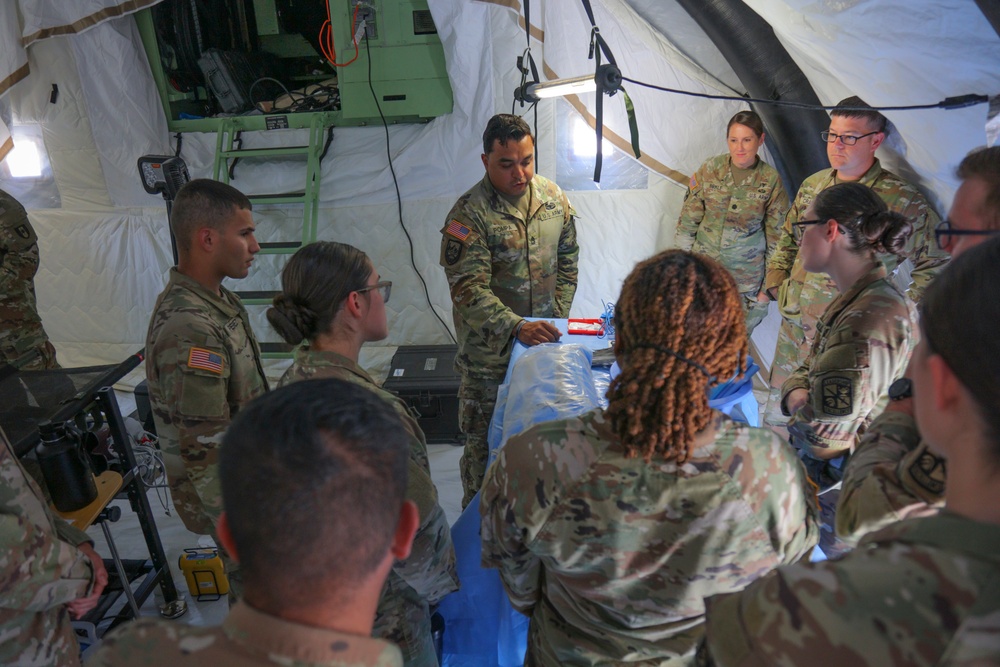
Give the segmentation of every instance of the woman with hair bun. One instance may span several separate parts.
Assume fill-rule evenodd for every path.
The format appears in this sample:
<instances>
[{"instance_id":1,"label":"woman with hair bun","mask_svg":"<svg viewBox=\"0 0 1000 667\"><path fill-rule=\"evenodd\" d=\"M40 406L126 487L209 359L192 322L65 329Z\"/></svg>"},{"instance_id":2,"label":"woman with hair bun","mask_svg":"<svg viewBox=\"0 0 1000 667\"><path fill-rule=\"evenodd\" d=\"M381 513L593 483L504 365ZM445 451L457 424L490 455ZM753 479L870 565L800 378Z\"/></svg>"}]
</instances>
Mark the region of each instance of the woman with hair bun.
<instances>
[{"instance_id":1,"label":"woman with hair bun","mask_svg":"<svg viewBox=\"0 0 1000 667\"><path fill-rule=\"evenodd\" d=\"M727 153L707 159L692 176L677 225L674 244L679 248L706 255L720 262L734 276L746 316L745 320L748 337L767 314L769 299L762 290L766 265L778 240L782 223L789 206L789 201L777 171L757 155L765 140L764 124L756 112L747 110L736 113L729 121L726 132Z\"/></svg>"},{"instance_id":2,"label":"woman with hair bun","mask_svg":"<svg viewBox=\"0 0 1000 667\"><path fill-rule=\"evenodd\" d=\"M526 665L676 664L685 664L702 632L705 596L742 589L749 581L810 552L818 537L814 493L794 452L772 432L735 422L708 406L708 387L745 370L748 343L739 293L731 275L714 259L671 249L640 263L625 280L615 308L616 331L615 352L621 371L608 390L609 407L535 426L509 439L486 475L481 495L483 565L497 568L513 607L530 618Z\"/></svg>"},{"instance_id":3,"label":"woman with hair bun","mask_svg":"<svg viewBox=\"0 0 1000 667\"><path fill-rule=\"evenodd\" d=\"M782 412L791 417L788 426L793 445L799 449L814 481L824 490L840 480L840 470L828 462L852 451L861 432L886 407L889 384L903 375L914 343L916 316L914 304L889 279L878 254L901 254L913 227L902 215L888 210L883 200L868 187L857 183L841 183L821 192L793 227L800 240L800 251L806 271L829 274L840 292L818 321L816 336L808 358L782 385Z\"/></svg>"},{"instance_id":4,"label":"woman with hair bun","mask_svg":"<svg viewBox=\"0 0 1000 667\"><path fill-rule=\"evenodd\" d=\"M446 517L438 502L436 489L430 477L425 436L403 400L380 387L358 363L362 344L384 339L388 334L386 307L393 283L382 280L367 255L353 246L332 242L315 242L300 249L289 260L282 273L282 290L266 313L270 324L289 343L297 346L293 363L279 381L279 386L313 378L337 378L363 385L394 406L411 435L407 498L418 505L421 521L409 558L397 562L390 574L378 606L373 635L395 643L402 650L405 666L434 667L438 664L431 634L430 607L458 587L454 550ZM365 511L361 508L331 508L331 511Z\"/></svg>"}]
</instances>

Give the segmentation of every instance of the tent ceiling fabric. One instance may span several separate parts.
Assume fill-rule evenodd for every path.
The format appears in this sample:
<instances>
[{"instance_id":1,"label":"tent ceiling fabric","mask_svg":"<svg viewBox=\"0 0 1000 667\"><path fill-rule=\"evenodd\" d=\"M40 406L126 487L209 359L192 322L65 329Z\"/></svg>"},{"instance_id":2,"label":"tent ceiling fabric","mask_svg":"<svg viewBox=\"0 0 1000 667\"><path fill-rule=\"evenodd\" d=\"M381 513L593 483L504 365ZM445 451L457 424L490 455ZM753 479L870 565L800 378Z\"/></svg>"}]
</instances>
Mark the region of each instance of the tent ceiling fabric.
<instances>
[{"instance_id":1,"label":"tent ceiling fabric","mask_svg":"<svg viewBox=\"0 0 1000 667\"><path fill-rule=\"evenodd\" d=\"M36 283L43 320L67 365L116 361L140 346L154 297L162 287L170 258L162 199L144 194L134 168L138 155L174 151L132 18L124 15L62 38L35 41L25 53L20 38L60 24L73 25L111 5L126 12L145 3L49 0L35 3L22 31L15 2L0 2L0 83L30 73L5 93L17 121L40 124L62 199L62 208L29 211L41 239L42 265ZM934 103L953 94L1000 92L1000 38L975 3L964 0L924 0L918 4L888 0L744 0L769 25L825 104L856 93L875 105ZM514 64L526 44L517 0L428 0L444 46L455 111L426 124L390 126L391 153L403 200L403 220L414 239L416 264L427 281L431 300L446 321L450 319L447 285L438 264L440 229L453 200L482 176L480 133L492 113L510 111L520 76ZM706 158L725 151L724 123L746 103L669 94L625 83L635 105L645 163L667 178L650 176L648 189L568 193L580 214L581 280L573 316L594 317L603 300L614 300L633 262L669 245L687 178ZM390 344L445 342L445 333L431 314L409 262L409 249L400 229L382 127L338 128L323 167L321 235L359 246L397 286L390 309ZM669 0L592 0L598 24L626 76L657 85L711 94L730 94L745 89L731 66L679 4ZM918 182L945 213L955 187L953 168L969 149L985 143L986 104L955 111L887 112L898 131L880 155L895 171ZM578 0L532 1L533 54L549 79L592 73L594 64L587 56L591 27ZM235 184L249 193L301 188L299 165L257 166L240 163ZM556 165L556 100L536 107L538 172L559 181ZM216 141L213 134L186 133L182 153L194 176L209 176ZM605 100L606 134L627 142L628 128L621 95ZM244 288L273 288L272 260L262 258ZM262 133L246 141L302 143L295 133ZM263 240L280 240L278 224L260 213ZM585 117L594 118L594 95L572 100ZM59 102L49 103L49 89L58 82ZM76 14L56 20L60 8Z\"/></svg>"},{"instance_id":2,"label":"tent ceiling fabric","mask_svg":"<svg viewBox=\"0 0 1000 667\"><path fill-rule=\"evenodd\" d=\"M24 45L27 46L40 39L69 34L81 33L104 22L145 8L156 4L162 0L73 0L69 3L65 0L17 0L24 23L22 31Z\"/></svg>"}]
</instances>

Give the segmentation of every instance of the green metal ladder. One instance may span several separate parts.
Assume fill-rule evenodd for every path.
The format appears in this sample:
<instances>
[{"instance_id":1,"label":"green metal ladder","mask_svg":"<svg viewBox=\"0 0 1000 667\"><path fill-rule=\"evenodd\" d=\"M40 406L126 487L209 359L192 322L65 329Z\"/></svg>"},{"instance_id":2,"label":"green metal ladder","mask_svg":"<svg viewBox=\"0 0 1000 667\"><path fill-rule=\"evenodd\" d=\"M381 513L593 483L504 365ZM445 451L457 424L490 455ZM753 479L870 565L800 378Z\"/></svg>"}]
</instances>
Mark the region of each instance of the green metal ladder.
<instances>
[{"instance_id":1,"label":"green metal ladder","mask_svg":"<svg viewBox=\"0 0 1000 667\"><path fill-rule=\"evenodd\" d=\"M306 162L305 188L300 191L284 193L247 195L253 204L303 204L303 216L300 240L295 240L261 243L261 254L291 255L304 245L316 241L319 211L319 191L321 179L321 160L330 140L330 134L337 118L336 114L319 112L306 114L278 116L283 121L274 130L297 129L309 129L309 139L306 145L282 146L263 148L240 148L243 131L260 131L259 116L222 118L218 127L213 172L214 180L230 183L231 170L236 160L247 159L269 160L278 157L303 157ZM236 291L245 305L269 305L278 290L268 291ZM289 358L293 347L283 343L261 343L262 357L267 358Z\"/></svg>"}]
</instances>

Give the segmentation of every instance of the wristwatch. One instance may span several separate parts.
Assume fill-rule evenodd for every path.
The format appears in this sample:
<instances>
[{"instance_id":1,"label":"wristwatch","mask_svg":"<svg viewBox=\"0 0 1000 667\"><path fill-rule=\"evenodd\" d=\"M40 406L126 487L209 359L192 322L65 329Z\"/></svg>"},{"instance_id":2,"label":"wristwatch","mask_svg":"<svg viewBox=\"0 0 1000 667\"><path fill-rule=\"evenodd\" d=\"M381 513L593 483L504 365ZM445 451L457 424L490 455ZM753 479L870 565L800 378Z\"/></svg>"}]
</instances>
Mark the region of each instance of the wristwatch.
<instances>
[{"instance_id":1,"label":"wristwatch","mask_svg":"<svg viewBox=\"0 0 1000 667\"><path fill-rule=\"evenodd\" d=\"M913 393L913 387L911 379L904 377L896 380L889 386L888 395L891 401L898 401L912 397Z\"/></svg>"}]
</instances>

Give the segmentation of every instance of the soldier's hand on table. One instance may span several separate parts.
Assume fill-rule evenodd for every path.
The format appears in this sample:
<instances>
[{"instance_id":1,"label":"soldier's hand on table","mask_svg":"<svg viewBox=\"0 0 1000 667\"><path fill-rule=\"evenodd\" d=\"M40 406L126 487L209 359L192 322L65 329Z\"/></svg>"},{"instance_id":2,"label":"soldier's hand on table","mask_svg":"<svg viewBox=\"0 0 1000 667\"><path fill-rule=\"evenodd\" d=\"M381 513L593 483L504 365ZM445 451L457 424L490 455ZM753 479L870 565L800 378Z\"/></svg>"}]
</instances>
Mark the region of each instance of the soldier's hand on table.
<instances>
[{"instance_id":1,"label":"soldier's hand on table","mask_svg":"<svg viewBox=\"0 0 1000 667\"><path fill-rule=\"evenodd\" d=\"M802 407L809 401L809 394L808 390L801 388L795 388L787 396L785 400L785 404L790 415L794 415Z\"/></svg>"},{"instance_id":2,"label":"soldier's hand on table","mask_svg":"<svg viewBox=\"0 0 1000 667\"><path fill-rule=\"evenodd\" d=\"M526 321L521 327L517 335L517 339L524 344L528 346L532 346L544 343L557 341L561 336L561 332L551 323L547 321L538 321L530 322Z\"/></svg>"},{"instance_id":3,"label":"soldier's hand on table","mask_svg":"<svg viewBox=\"0 0 1000 667\"><path fill-rule=\"evenodd\" d=\"M77 547L90 559L94 572L94 584L89 594L85 596L72 601L66 605L72 618L80 618L95 607L99 601L102 593L108 582L108 575L103 560L94 549L92 544L86 543Z\"/></svg>"}]
</instances>

